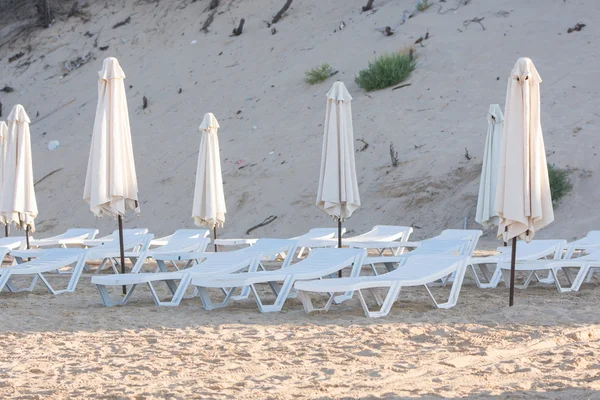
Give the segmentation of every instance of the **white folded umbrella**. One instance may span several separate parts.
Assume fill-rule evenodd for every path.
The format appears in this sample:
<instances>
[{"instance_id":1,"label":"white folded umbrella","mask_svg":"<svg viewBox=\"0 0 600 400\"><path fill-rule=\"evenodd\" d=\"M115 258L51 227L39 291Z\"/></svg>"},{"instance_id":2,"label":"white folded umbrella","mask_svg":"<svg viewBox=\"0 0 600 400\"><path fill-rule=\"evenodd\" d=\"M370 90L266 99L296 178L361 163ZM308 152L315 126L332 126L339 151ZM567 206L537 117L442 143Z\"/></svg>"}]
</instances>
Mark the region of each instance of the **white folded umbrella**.
<instances>
[{"instance_id":1,"label":"white folded umbrella","mask_svg":"<svg viewBox=\"0 0 600 400\"><path fill-rule=\"evenodd\" d=\"M354 211L361 206L355 166L351 103L352 98L343 83L339 81L334 83L332 87L327 94L327 105L325 121L320 176L316 203L317 207L321 209L338 221L339 239L341 247L341 222L350 217Z\"/></svg>"},{"instance_id":2,"label":"white folded umbrella","mask_svg":"<svg viewBox=\"0 0 600 400\"><path fill-rule=\"evenodd\" d=\"M489 106L488 119L488 127L484 151L477 206L475 221L486 228L494 225L498 225L498 218L495 209L495 201L498 171L502 146L502 138L504 122L503 112L498 104L493 104Z\"/></svg>"},{"instance_id":3,"label":"white folded umbrella","mask_svg":"<svg viewBox=\"0 0 600 400\"><path fill-rule=\"evenodd\" d=\"M520 58L511 72L508 82L505 110L503 141L499 170L495 209L499 217L498 237L507 242L512 239L511 275L509 305L513 305L516 240L517 236L528 242L533 239L536 231L551 223L554 219L548 173L540 117L540 96L539 85L542 81L532 61L528 58Z\"/></svg>"},{"instance_id":4,"label":"white folded umbrella","mask_svg":"<svg viewBox=\"0 0 600 400\"><path fill-rule=\"evenodd\" d=\"M8 131L8 127L4 121L0 121L0 192L2 192L2 186L4 166L5 154L5 145L4 145ZM6 220L4 216L0 214L0 223L5 224L5 236L8 236L8 225L6 224Z\"/></svg>"},{"instance_id":5,"label":"white folded umbrella","mask_svg":"<svg viewBox=\"0 0 600 400\"><path fill-rule=\"evenodd\" d=\"M121 245L121 268L124 273L124 261L122 217L129 209L139 213L138 190L132 145L128 111L124 82L125 75L116 58L110 57L104 60L102 69L99 73L98 88L98 100L94 125L83 198L90 205L90 209L98 218L106 215L119 219L119 234Z\"/></svg>"},{"instance_id":6,"label":"white folded umbrella","mask_svg":"<svg viewBox=\"0 0 600 400\"><path fill-rule=\"evenodd\" d=\"M4 154L2 170L2 189L0 193L0 213L7 224L14 223L17 228L24 229L28 238L29 233L35 231L34 219L38 216L38 210L34 188L31 147L29 126L30 120L21 104L14 106L8 117L7 129L2 150Z\"/></svg>"},{"instance_id":7,"label":"white folded umbrella","mask_svg":"<svg viewBox=\"0 0 600 400\"><path fill-rule=\"evenodd\" d=\"M196 225L212 228L214 233L214 238L216 241L217 227L222 227L225 221L226 208L225 201L221 167L219 143L217 133L219 126L218 122L212 113L206 113L199 129L202 134L200 143L194 197L193 204L192 217Z\"/></svg>"}]
</instances>

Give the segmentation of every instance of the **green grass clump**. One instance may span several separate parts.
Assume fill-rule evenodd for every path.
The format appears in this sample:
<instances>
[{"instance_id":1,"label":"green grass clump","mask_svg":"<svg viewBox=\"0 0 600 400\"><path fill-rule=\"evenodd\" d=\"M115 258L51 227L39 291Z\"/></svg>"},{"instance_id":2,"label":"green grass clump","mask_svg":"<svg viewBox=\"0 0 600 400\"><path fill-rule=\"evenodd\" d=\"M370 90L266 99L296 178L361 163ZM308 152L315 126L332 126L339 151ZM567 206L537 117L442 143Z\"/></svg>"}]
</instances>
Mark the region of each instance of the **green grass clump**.
<instances>
[{"instance_id":1,"label":"green grass clump","mask_svg":"<svg viewBox=\"0 0 600 400\"><path fill-rule=\"evenodd\" d=\"M552 200L554 205L556 206L562 197L568 194L572 190L572 185L568 176L568 171L564 169L560 169L553 164L548 164L548 170L550 187Z\"/></svg>"},{"instance_id":2,"label":"green grass clump","mask_svg":"<svg viewBox=\"0 0 600 400\"><path fill-rule=\"evenodd\" d=\"M428 1L430 0L423 0L422 2L418 3L417 7L416 7L418 11L423 12L432 6L433 4Z\"/></svg>"},{"instance_id":3,"label":"green grass clump","mask_svg":"<svg viewBox=\"0 0 600 400\"><path fill-rule=\"evenodd\" d=\"M305 81L309 84L315 84L320 83L332 76L335 71L329 64L325 63L317 67L309 70L305 72Z\"/></svg>"},{"instance_id":4,"label":"green grass clump","mask_svg":"<svg viewBox=\"0 0 600 400\"><path fill-rule=\"evenodd\" d=\"M392 53L384 54L368 64L368 68L361 70L355 80L359 87L367 91L379 90L399 83L405 80L416 67L416 61L411 53Z\"/></svg>"}]
</instances>

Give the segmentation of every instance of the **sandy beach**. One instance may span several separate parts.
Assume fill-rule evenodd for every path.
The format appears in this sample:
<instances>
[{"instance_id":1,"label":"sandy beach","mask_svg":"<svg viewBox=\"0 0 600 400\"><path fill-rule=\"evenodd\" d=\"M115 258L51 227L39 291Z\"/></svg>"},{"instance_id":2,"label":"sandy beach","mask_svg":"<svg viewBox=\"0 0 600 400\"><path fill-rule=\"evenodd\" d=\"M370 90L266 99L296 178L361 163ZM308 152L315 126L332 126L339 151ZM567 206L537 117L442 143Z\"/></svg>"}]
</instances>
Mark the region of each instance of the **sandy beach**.
<instances>
[{"instance_id":1,"label":"sandy beach","mask_svg":"<svg viewBox=\"0 0 600 400\"><path fill-rule=\"evenodd\" d=\"M408 289L387 317L374 320L366 319L356 298L335 307L328 313L305 314L298 299L289 299L282 313L260 314L253 299L240 301L224 309L205 312L198 298L189 299L173 308L155 306L147 289L140 286L129 305L105 309L97 292L84 275L76 292L53 297L40 287L30 294L0 293L1 342L3 350L0 360L0 397L19 399L71 398L124 399L372 399L439 398L498 399L592 399L600 397L600 364L597 357L600 346L600 322L597 317L598 279L584 286L579 292L559 295L552 287L534 287L517 292L516 307L507 307L508 290L504 287L481 291L468 278L456 307L448 310L434 309L422 288Z\"/></svg>"}]
</instances>

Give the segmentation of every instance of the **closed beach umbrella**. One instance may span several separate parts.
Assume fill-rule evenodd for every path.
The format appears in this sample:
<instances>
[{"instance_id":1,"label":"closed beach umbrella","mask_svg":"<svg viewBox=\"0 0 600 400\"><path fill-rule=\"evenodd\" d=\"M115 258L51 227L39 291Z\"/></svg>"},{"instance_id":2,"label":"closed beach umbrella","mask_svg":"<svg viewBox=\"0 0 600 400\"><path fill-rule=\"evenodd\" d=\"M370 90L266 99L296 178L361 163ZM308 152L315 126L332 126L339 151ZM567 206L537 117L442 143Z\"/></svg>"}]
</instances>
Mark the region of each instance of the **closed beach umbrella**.
<instances>
[{"instance_id":1,"label":"closed beach umbrella","mask_svg":"<svg viewBox=\"0 0 600 400\"><path fill-rule=\"evenodd\" d=\"M130 127L124 81L125 75L116 58L110 57L104 60L102 69L99 73L98 90L98 100L94 124L83 199L90 204L90 209L97 217L108 216L119 219L119 236L121 247L121 268L124 273L124 264L122 216L129 210L139 213L138 191L132 146Z\"/></svg>"},{"instance_id":2,"label":"closed beach umbrella","mask_svg":"<svg viewBox=\"0 0 600 400\"><path fill-rule=\"evenodd\" d=\"M22 105L15 105L7 119L7 128L3 148L4 156L2 166L2 192L0 196L0 213L7 224L14 223L17 228L26 230L27 246L29 248L29 233L35 231L34 220L38 214L36 198L34 188L30 134L29 126L30 120Z\"/></svg>"},{"instance_id":3,"label":"closed beach umbrella","mask_svg":"<svg viewBox=\"0 0 600 400\"><path fill-rule=\"evenodd\" d=\"M215 241L217 237L217 227L223 227L225 220L226 209L222 177L219 144L217 133L219 126L218 121L212 113L206 113L199 128L201 135L199 152L193 205L192 216L196 225L212 228L214 233ZM218 248L215 244L215 252Z\"/></svg>"},{"instance_id":4,"label":"closed beach umbrella","mask_svg":"<svg viewBox=\"0 0 600 400\"><path fill-rule=\"evenodd\" d=\"M4 166L3 168L5 157L5 148L4 143L7 135L8 127L4 121L0 121L0 193L3 193L2 186L3 176ZM5 224L5 236L8 236L8 226L6 220L4 216L0 214L0 223Z\"/></svg>"},{"instance_id":5,"label":"closed beach umbrella","mask_svg":"<svg viewBox=\"0 0 600 400\"><path fill-rule=\"evenodd\" d=\"M480 183L475 221L486 228L494 225L498 225L498 218L495 209L495 201L499 162L501 154L504 119L500 106L496 103L489 106L488 119L488 126L483 158L483 162Z\"/></svg>"},{"instance_id":6,"label":"closed beach umbrella","mask_svg":"<svg viewBox=\"0 0 600 400\"><path fill-rule=\"evenodd\" d=\"M338 222L338 247L342 246L341 234L342 222L351 216L361 205L356 175L351 105L352 98L343 83L338 81L334 83L332 87L327 94L327 102L319 183L316 203L317 207L323 210Z\"/></svg>"},{"instance_id":7,"label":"closed beach umbrella","mask_svg":"<svg viewBox=\"0 0 600 400\"><path fill-rule=\"evenodd\" d=\"M551 223L554 219L547 165L540 118L540 98L539 85L542 81L532 61L528 58L520 58L515 65L509 78L505 107L503 141L499 169L495 208L499 218L498 238L502 238L506 242L512 238L511 276L509 305L513 305L514 291L514 269L516 253L516 237L529 242L538 230Z\"/></svg>"}]
</instances>

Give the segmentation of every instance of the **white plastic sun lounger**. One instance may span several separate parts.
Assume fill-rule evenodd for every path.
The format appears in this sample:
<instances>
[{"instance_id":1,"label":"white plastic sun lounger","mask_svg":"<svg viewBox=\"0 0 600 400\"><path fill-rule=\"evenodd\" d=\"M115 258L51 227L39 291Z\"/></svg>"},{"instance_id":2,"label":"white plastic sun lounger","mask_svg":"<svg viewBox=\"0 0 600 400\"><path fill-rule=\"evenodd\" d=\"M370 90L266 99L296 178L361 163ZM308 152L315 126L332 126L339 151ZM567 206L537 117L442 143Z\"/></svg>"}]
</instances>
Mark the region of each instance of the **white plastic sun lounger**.
<instances>
[{"instance_id":1,"label":"white plastic sun lounger","mask_svg":"<svg viewBox=\"0 0 600 400\"><path fill-rule=\"evenodd\" d=\"M302 301L304 308L307 313L317 310L329 310L334 301L336 293L358 292L358 296L366 316L373 318L387 316L393 304L397 299L403 287L424 286L437 308L450 308L456 305L465 274L468 257L464 256L413 256L403 266L393 271L377 276L372 276L319 280L297 282L294 287L299 290L298 298ZM441 280L450 275L455 275L448 301L444 303L438 303L428 285ZM314 307L308 292L329 293L329 299L323 308L318 309ZM371 292L380 308L378 311L371 311L368 306L363 295L363 291ZM388 289L387 294L383 300L376 289Z\"/></svg>"},{"instance_id":2,"label":"white plastic sun lounger","mask_svg":"<svg viewBox=\"0 0 600 400\"><path fill-rule=\"evenodd\" d=\"M600 231L590 231L585 237L568 243L567 244L564 249L565 253L563 256L564 259L568 259L581 256L584 253L592 253L600 249Z\"/></svg>"},{"instance_id":3,"label":"white plastic sun lounger","mask_svg":"<svg viewBox=\"0 0 600 400\"><path fill-rule=\"evenodd\" d=\"M165 272L166 270L165 260L156 260L155 256L163 254L183 253L187 252L204 253L210 241L208 237L208 230L204 229L192 230L194 229L182 229L169 236L164 244L144 251L134 252L126 252L125 257L132 260L136 260L131 272L136 273L140 271L147 259L152 258L157 261L159 270ZM179 269L174 261L172 263L175 269ZM163 243L162 238L158 243ZM154 243L153 239L150 243ZM187 263L186 267L190 266Z\"/></svg>"},{"instance_id":4,"label":"white plastic sun lounger","mask_svg":"<svg viewBox=\"0 0 600 400\"><path fill-rule=\"evenodd\" d=\"M458 230L451 229L443 231L440 235L418 242L411 242L401 243L405 247L412 247L417 249L407 253L401 253L397 258L385 256L373 257L367 257L364 264L369 264L374 274L378 274L375 268L375 263L384 263L388 271L392 271L395 267L395 264L401 263L405 261L405 256L426 255L465 255L470 257L475 249L479 239L482 234L482 230ZM352 244L352 246L364 246L364 248L372 248L378 244L372 243L367 246L361 243L357 244ZM387 246L387 244L382 242L380 246ZM441 283L447 283L447 280Z\"/></svg>"},{"instance_id":5,"label":"white plastic sun lounger","mask_svg":"<svg viewBox=\"0 0 600 400\"><path fill-rule=\"evenodd\" d=\"M236 251L213 253L190 253L192 252L156 255L156 259L167 260L204 260L198 264L187 269L171 272L143 273L106 276L92 276L92 284L97 284L104 306L125 305L138 284L147 284L155 303L160 306L178 306L183 298L193 276L208 276L225 273L233 273L245 269L255 271L259 269L261 260L274 258L282 252L292 252L297 244L293 241L278 239L261 239L253 246ZM111 300L106 286L120 286L122 285L131 285L127 295L120 301ZM171 301L161 301L153 286L156 282L165 282L172 294ZM178 286L175 281L180 281Z\"/></svg>"},{"instance_id":6,"label":"white plastic sun lounger","mask_svg":"<svg viewBox=\"0 0 600 400\"><path fill-rule=\"evenodd\" d=\"M67 292L73 292L75 289L84 267L87 250L83 249L69 249L59 248L57 249L49 249L37 258L35 260L9 267L0 269L0 292L6 287L10 292L32 291L39 279L41 280L51 293L55 295ZM71 267L71 277L66 289L58 290L53 288L44 276L45 273L54 272L67 267ZM18 289L9 281L16 276L32 276L33 280L29 287L22 289Z\"/></svg>"},{"instance_id":7,"label":"white plastic sun lounger","mask_svg":"<svg viewBox=\"0 0 600 400\"><path fill-rule=\"evenodd\" d=\"M71 246L82 246L84 241L94 239L98 233L98 229L90 229L72 228L61 234L51 237L40 239L30 239L30 248L56 246L64 248Z\"/></svg>"},{"instance_id":8,"label":"white plastic sun lounger","mask_svg":"<svg viewBox=\"0 0 600 400\"><path fill-rule=\"evenodd\" d=\"M106 244L89 248L87 253L86 260L102 260L95 273L97 273L108 266L113 269L114 273L119 273L118 269L120 256L120 245L119 240L103 242ZM146 251L153 237L152 234L137 234L133 235L128 235L124 236L124 244L125 256L135 265L140 252ZM43 255L51 249L33 249L31 250L17 250L11 251L11 255L13 255L19 264L23 264L26 258L35 258ZM89 271L87 263L84 268Z\"/></svg>"},{"instance_id":9,"label":"white plastic sun lounger","mask_svg":"<svg viewBox=\"0 0 600 400\"><path fill-rule=\"evenodd\" d=\"M4 261L4 259L8 254L11 250L10 248L6 247L0 247L0 267L1 267Z\"/></svg>"},{"instance_id":10,"label":"white plastic sun lounger","mask_svg":"<svg viewBox=\"0 0 600 400\"><path fill-rule=\"evenodd\" d=\"M381 256L388 249L395 255L402 253L406 247L417 246L408 242L410 235L413 231L412 227L403 226L381 225L376 225L369 231L363 234L351 237L343 238L342 243L343 247L349 247L369 249L376 249ZM338 243L337 239L329 238L331 239L312 239L305 242L306 247L314 248L327 247L336 247Z\"/></svg>"},{"instance_id":11,"label":"white plastic sun lounger","mask_svg":"<svg viewBox=\"0 0 600 400\"><path fill-rule=\"evenodd\" d=\"M306 280L319 279L335 273L347 267L351 268L350 276L357 276L360 270L367 251L363 249L316 249L305 259L291 266L273 271L252 272L235 274L223 274L212 276L192 278L192 285L197 286L201 298L206 309L212 309L227 305L235 288L250 286L260 312L276 312L280 311L293 289L294 283L300 280ZM275 290L276 296L274 303L270 305L264 304L255 286L261 283L269 284L273 290L273 284L282 282L281 286ZM215 288L228 289L229 291L223 303L215 305L210 298L207 288Z\"/></svg>"},{"instance_id":12,"label":"white plastic sun lounger","mask_svg":"<svg viewBox=\"0 0 600 400\"><path fill-rule=\"evenodd\" d=\"M469 266L473 273L475 282L479 288L496 288L503 276L502 272L500 268L500 264L508 262L510 266L511 247L499 247L498 250L500 254L487 257L472 257L469 262ZM532 240L531 242L517 241L516 260L519 262L545 259L560 259L562 254L562 250L566 244L566 240ZM494 268L493 273L490 273L489 266Z\"/></svg>"},{"instance_id":13,"label":"white plastic sun lounger","mask_svg":"<svg viewBox=\"0 0 600 400\"><path fill-rule=\"evenodd\" d=\"M7 237L3 238L0 238L0 268L4 260L4 259L12 250L17 249L23 247L26 241L24 237Z\"/></svg>"},{"instance_id":14,"label":"white plastic sun lounger","mask_svg":"<svg viewBox=\"0 0 600 400\"><path fill-rule=\"evenodd\" d=\"M10 249L11 250L22 248L25 246L26 238L24 237L6 237L4 238L0 238L0 247L5 247Z\"/></svg>"},{"instance_id":15,"label":"white plastic sun lounger","mask_svg":"<svg viewBox=\"0 0 600 400\"><path fill-rule=\"evenodd\" d=\"M523 284L519 285L514 284L516 288L525 289L534 280L544 284L554 284L559 293L578 291L588 275L600 268L600 250L578 258L565 259L521 261L515 264L515 271L527 272ZM511 266L510 259L506 259L498 264L504 278L505 282L509 282ZM557 272L562 271L568 286L566 287L561 283ZM549 273L551 279L539 279L539 273Z\"/></svg>"},{"instance_id":16,"label":"white plastic sun lounger","mask_svg":"<svg viewBox=\"0 0 600 400\"><path fill-rule=\"evenodd\" d=\"M316 239L329 239L337 237L338 229L336 228L314 228L302 235L290 238L289 240L297 241L299 248L298 257L300 258L306 250L304 242ZM244 239L240 238L238 239L219 239L215 240L215 245L222 246L251 246L255 244L258 239L256 238L250 238ZM342 235L346 232L346 228L342 228Z\"/></svg>"},{"instance_id":17,"label":"white plastic sun lounger","mask_svg":"<svg viewBox=\"0 0 600 400\"><path fill-rule=\"evenodd\" d=\"M183 238L190 237L207 238L210 233L208 229L177 229L173 234L158 238L153 239L150 246L151 251L158 246L163 246L167 244L171 241L183 237Z\"/></svg>"},{"instance_id":18,"label":"white plastic sun lounger","mask_svg":"<svg viewBox=\"0 0 600 400\"><path fill-rule=\"evenodd\" d=\"M115 230L109 235L84 241L83 245L88 247L92 247L104 245L108 242L115 241L119 241L119 230ZM129 236L141 235L148 234L148 229L144 228L134 228L132 229L123 229L123 234L124 240Z\"/></svg>"}]
</instances>

